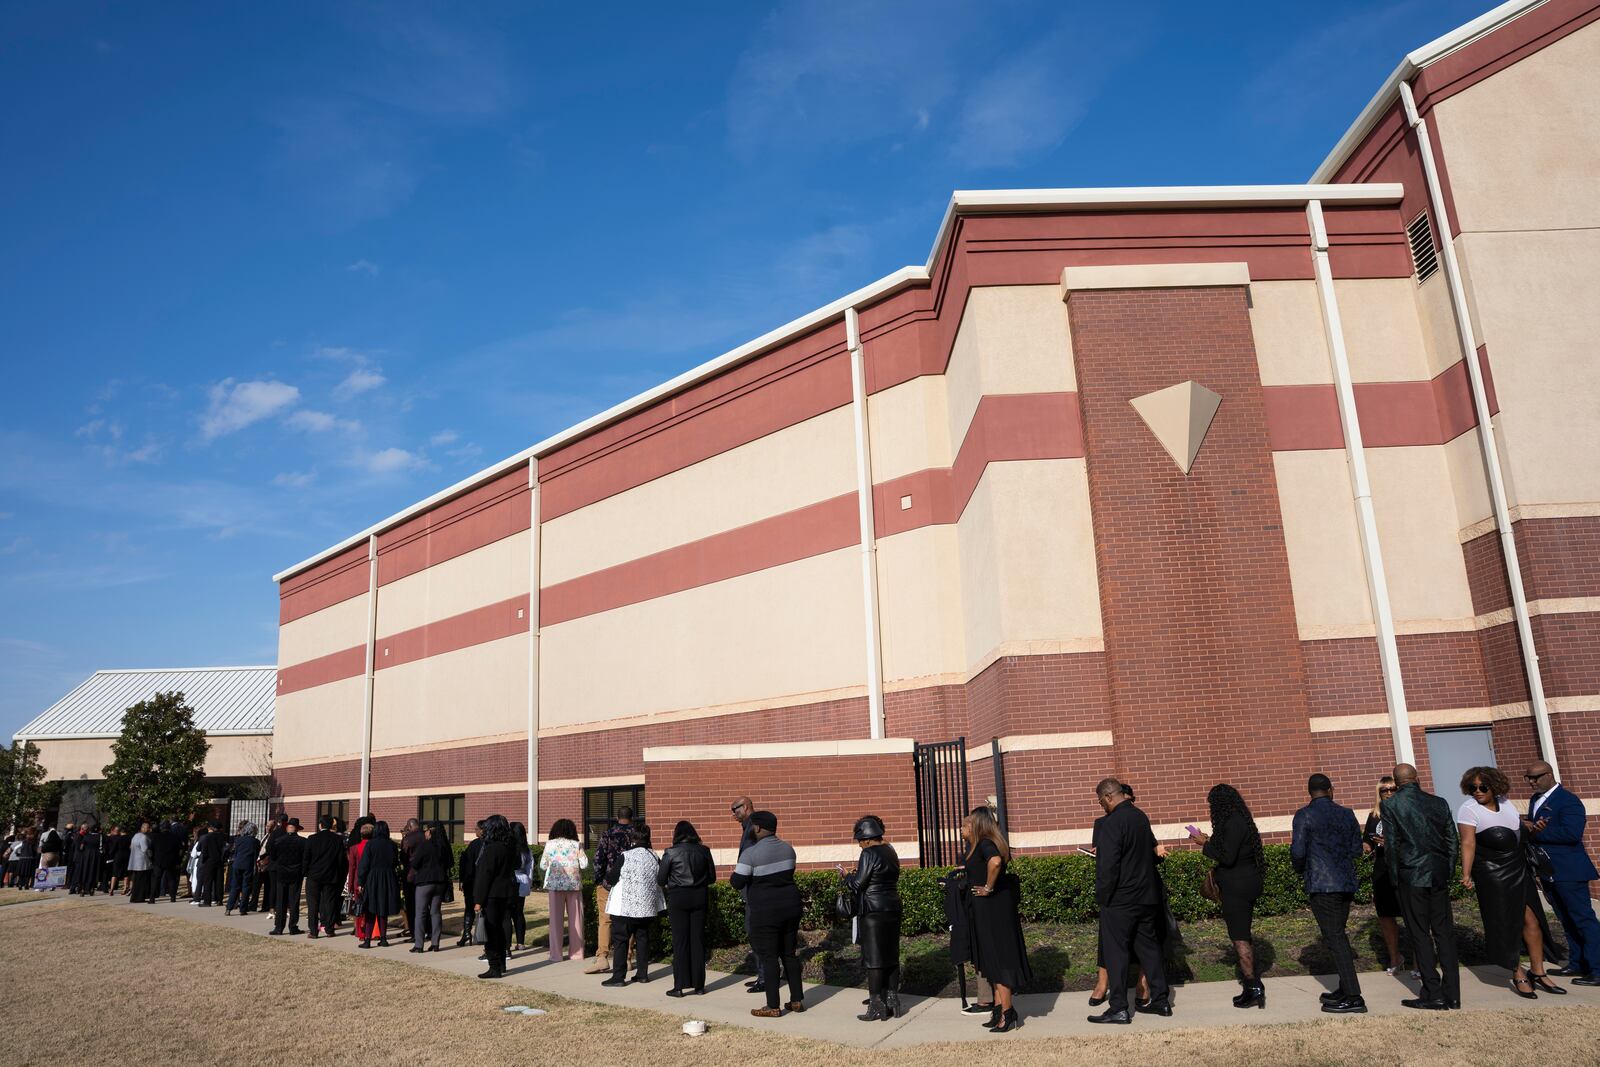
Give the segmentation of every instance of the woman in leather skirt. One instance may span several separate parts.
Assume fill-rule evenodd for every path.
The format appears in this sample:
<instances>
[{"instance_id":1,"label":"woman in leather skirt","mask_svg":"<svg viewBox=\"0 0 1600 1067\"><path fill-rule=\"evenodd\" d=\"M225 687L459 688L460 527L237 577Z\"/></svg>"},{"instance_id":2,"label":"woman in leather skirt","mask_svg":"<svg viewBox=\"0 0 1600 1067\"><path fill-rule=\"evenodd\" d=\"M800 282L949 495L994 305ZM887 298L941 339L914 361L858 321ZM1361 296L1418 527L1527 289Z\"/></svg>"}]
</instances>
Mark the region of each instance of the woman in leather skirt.
<instances>
[{"instance_id":1,"label":"woman in leather skirt","mask_svg":"<svg viewBox=\"0 0 1600 1067\"><path fill-rule=\"evenodd\" d=\"M1535 999L1540 991L1559 995L1567 992L1544 975L1544 948L1549 940L1549 930L1525 848L1520 815L1509 799L1510 782L1502 772L1492 767L1472 767L1461 777L1461 792L1467 796L1457 813L1462 853L1462 885L1476 891L1485 934L1486 958L1512 972L1510 987L1520 998ZM1524 967L1520 959L1525 943L1532 966Z\"/></svg>"},{"instance_id":2,"label":"woman in leather skirt","mask_svg":"<svg viewBox=\"0 0 1600 1067\"><path fill-rule=\"evenodd\" d=\"M894 848L884 842L885 828L878 816L865 815L854 824L853 836L861 851L855 871L847 873L842 864L837 868L847 887L856 897L856 942L860 944L869 984L868 1012L857 1017L863 1021L884 1021L900 1013L898 990L902 905L898 890L900 862Z\"/></svg>"}]
</instances>

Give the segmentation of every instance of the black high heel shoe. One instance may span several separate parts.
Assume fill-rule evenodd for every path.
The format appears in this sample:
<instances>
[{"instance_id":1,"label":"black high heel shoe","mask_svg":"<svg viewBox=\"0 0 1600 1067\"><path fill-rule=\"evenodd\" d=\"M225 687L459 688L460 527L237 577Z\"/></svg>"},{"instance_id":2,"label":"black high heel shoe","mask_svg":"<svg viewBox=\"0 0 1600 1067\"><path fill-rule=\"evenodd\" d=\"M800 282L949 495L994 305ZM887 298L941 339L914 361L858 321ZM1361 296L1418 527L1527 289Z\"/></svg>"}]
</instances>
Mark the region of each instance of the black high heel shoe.
<instances>
[{"instance_id":1,"label":"black high heel shoe","mask_svg":"<svg viewBox=\"0 0 1600 1067\"><path fill-rule=\"evenodd\" d=\"M1531 977L1518 978L1514 976L1509 980L1509 985L1514 994L1523 999L1537 999L1538 994L1534 991ZM1518 985L1522 982L1527 982L1529 989L1526 993Z\"/></svg>"},{"instance_id":2,"label":"black high heel shoe","mask_svg":"<svg viewBox=\"0 0 1600 1067\"><path fill-rule=\"evenodd\" d=\"M990 1016L984 1025L986 1028L991 1029L998 1025L1002 1020L1004 1012L1002 1008L997 1003L993 1005Z\"/></svg>"},{"instance_id":3,"label":"black high heel shoe","mask_svg":"<svg viewBox=\"0 0 1600 1067\"><path fill-rule=\"evenodd\" d=\"M1097 997L1092 994L1088 999L1088 1005L1092 1007L1097 1007L1105 1003L1109 998L1109 993Z\"/></svg>"},{"instance_id":4,"label":"black high heel shoe","mask_svg":"<svg viewBox=\"0 0 1600 1067\"><path fill-rule=\"evenodd\" d=\"M1016 1011L1014 1008L1005 1011L998 1024L987 1028L993 1033L1005 1033L1020 1028L1021 1024Z\"/></svg>"},{"instance_id":5,"label":"black high heel shoe","mask_svg":"<svg viewBox=\"0 0 1600 1067\"><path fill-rule=\"evenodd\" d=\"M1266 1005L1266 998L1264 986L1258 979L1245 985L1243 993L1238 997L1233 998L1234 1007L1242 1009L1254 1008L1264 1009Z\"/></svg>"},{"instance_id":6,"label":"black high heel shoe","mask_svg":"<svg viewBox=\"0 0 1600 1067\"><path fill-rule=\"evenodd\" d=\"M1568 990L1553 983L1545 973L1535 974L1529 970L1528 975L1531 984L1536 990L1555 995L1566 995Z\"/></svg>"}]
</instances>

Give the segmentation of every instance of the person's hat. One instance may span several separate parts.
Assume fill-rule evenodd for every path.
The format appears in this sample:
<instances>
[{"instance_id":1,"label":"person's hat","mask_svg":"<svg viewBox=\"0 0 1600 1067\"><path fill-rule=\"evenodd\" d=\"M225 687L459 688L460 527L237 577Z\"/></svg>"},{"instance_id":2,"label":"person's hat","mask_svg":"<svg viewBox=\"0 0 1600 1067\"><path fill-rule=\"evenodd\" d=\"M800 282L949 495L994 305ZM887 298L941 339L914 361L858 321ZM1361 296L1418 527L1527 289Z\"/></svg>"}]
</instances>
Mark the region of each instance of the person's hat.
<instances>
[{"instance_id":1,"label":"person's hat","mask_svg":"<svg viewBox=\"0 0 1600 1067\"><path fill-rule=\"evenodd\" d=\"M301 824L297 818L290 818L285 825L295 828L296 830L301 829Z\"/></svg>"},{"instance_id":2,"label":"person's hat","mask_svg":"<svg viewBox=\"0 0 1600 1067\"><path fill-rule=\"evenodd\" d=\"M777 817L773 812L763 810L754 813L749 817L752 825L766 830L771 833L776 833L777 827Z\"/></svg>"},{"instance_id":3,"label":"person's hat","mask_svg":"<svg viewBox=\"0 0 1600 1067\"><path fill-rule=\"evenodd\" d=\"M885 829L883 823L876 815L866 815L857 821L854 827L853 834L854 840L861 841L880 839L885 835Z\"/></svg>"}]
</instances>

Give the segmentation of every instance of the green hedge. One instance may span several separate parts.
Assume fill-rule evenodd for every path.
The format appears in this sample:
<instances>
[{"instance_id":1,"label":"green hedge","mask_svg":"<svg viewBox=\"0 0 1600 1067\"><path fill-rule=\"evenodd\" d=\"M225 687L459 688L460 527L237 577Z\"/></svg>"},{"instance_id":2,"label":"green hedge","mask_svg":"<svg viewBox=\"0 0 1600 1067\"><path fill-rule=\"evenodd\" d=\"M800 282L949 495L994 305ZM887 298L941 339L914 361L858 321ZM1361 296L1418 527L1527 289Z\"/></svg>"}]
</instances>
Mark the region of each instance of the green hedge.
<instances>
[{"instance_id":1,"label":"green hedge","mask_svg":"<svg viewBox=\"0 0 1600 1067\"><path fill-rule=\"evenodd\" d=\"M1094 921L1098 913L1094 892L1094 858L1080 854L1048 856L1018 856L1011 865L1022 886L1020 912L1023 923L1070 924ZM1160 866L1172 912L1179 923L1220 916L1220 907L1200 894L1200 887L1213 863L1195 849L1174 850ZM904 909L903 932L906 936L944 931L944 894L937 881L945 870L907 867L902 873L899 887ZM1293 869L1288 845L1265 845L1265 888L1254 913L1262 917L1282 915L1309 907L1300 876ZM832 908L842 880L832 870L798 872L796 876L804 907L802 926L813 931L837 926ZM743 901L725 880L713 885L707 927L707 945L717 947L744 943ZM598 919L592 882L584 885L586 941L595 944ZM1363 904L1371 902L1371 860L1364 856L1357 864L1360 881L1356 901ZM665 920L659 923L652 943L659 954L670 949L670 937ZM1455 880L1452 895L1459 898L1467 891Z\"/></svg>"}]
</instances>

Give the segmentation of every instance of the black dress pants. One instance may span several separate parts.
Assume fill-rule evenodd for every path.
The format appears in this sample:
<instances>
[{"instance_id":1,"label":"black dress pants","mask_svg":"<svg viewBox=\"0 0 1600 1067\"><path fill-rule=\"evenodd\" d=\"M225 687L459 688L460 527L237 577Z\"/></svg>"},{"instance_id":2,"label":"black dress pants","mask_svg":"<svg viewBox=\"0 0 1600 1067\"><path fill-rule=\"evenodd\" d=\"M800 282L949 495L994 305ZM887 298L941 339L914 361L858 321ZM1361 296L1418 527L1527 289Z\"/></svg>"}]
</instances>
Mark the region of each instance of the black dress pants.
<instances>
[{"instance_id":1,"label":"black dress pants","mask_svg":"<svg viewBox=\"0 0 1600 1067\"><path fill-rule=\"evenodd\" d=\"M308 879L305 884L306 896L307 926L311 932L317 932L321 928L331 935L334 931L337 915L340 883L336 881L322 881Z\"/></svg>"},{"instance_id":2,"label":"black dress pants","mask_svg":"<svg viewBox=\"0 0 1600 1067\"><path fill-rule=\"evenodd\" d=\"M272 884L274 895L274 930L285 930L285 917L289 918L288 929L292 932L298 932L300 928L300 899L302 887L302 876L298 875L291 876L278 873L273 877Z\"/></svg>"},{"instance_id":3,"label":"black dress pants","mask_svg":"<svg viewBox=\"0 0 1600 1067\"><path fill-rule=\"evenodd\" d=\"M1157 909L1151 906L1142 908L1107 907L1102 909L1099 924L1100 950L1107 972L1111 1011L1122 1011L1128 1009L1127 994L1130 962L1135 957L1148 981L1152 1003L1166 1003L1170 996L1160 944L1156 935Z\"/></svg>"},{"instance_id":4,"label":"black dress pants","mask_svg":"<svg viewBox=\"0 0 1600 1067\"><path fill-rule=\"evenodd\" d=\"M216 861L202 861L197 867L197 879L199 883L197 897L202 905L213 905L219 902L215 890L217 876L220 872L220 864Z\"/></svg>"},{"instance_id":5,"label":"black dress pants","mask_svg":"<svg viewBox=\"0 0 1600 1067\"><path fill-rule=\"evenodd\" d=\"M673 988L683 990L702 990L705 985L706 954L705 949L705 929L707 914L707 890L703 887L693 888L668 888L666 893L673 954Z\"/></svg>"},{"instance_id":6,"label":"black dress pants","mask_svg":"<svg viewBox=\"0 0 1600 1067\"><path fill-rule=\"evenodd\" d=\"M160 883L157 896L166 895L172 903L176 901L179 878L179 871L175 868L168 868L160 871Z\"/></svg>"},{"instance_id":7,"label":"black dress pants","mask_svg":"<svg viewBox=\"0 0 1600 1067\"><path fill-rule=\"evenodd\" d=\"M749 915L748 924L751 948L757 957L768 1009L776 1009L780 1007L779 977L781 964L782 974L788 985L790 1002L801 1002L804 996L797 950L800 915L778 918L757 915Z\"/></svg>"},{"instance_id":8,"label":"black dress pants","mask_svg":"<svg viewBox=\"0 0 1600 1067\"><path fill-rule=\"evenodd\" d=\"M1361 991L1354 964L1353 952L1347 934L1347 924L1353 898L1351 893L1311 893L1309 897L1311 910L1317 922L1322 939L1332 955L1340 981L1337 991L1344 997L1360 997Z\"/></svg>"},{"instance_id":9,"label":"black dress pants","mask_svg":"<svg viewBox=\"0 0 1600 1067\"><path fill-rule=\"evenodd\" d=\"M488 897L481 906L484 919L485 941L485 950L490 970L501 971L505 969L507 950L507 926L509 901L502 897Z\"/></svg>"},{"instance_id":10,"label":"black dress pants","mask_svg":"<svg viewBox=\"0 0 1600 1067\"><path fill-rule=\"evenodd\" d=\"M151 880L152 871L147 869L131 872L132 884L130 895L130 903L136 903L150 902L151 897Z\"/></svg>"},{"instance_id":11,"label":"black dress pants","mask_svg":"<svg viewBox=\"0 0 1600 1067\"><path fill-rule=\"evenodd\" d=\"M1422 998L1426 1000L1444 1000L1450 1003L1460 1003L1460 986L1457 948L1449 892L1446 888L1430 889L1402 885L1397 887L1403 915L1411 937L1416 968L1421 974Z\"/></svg>"},{"instance_id":12,"label":"black dress pants","mask_svg":"<svg viewBox=\"0 0 1600 1067\"><path fill-rule=\"evenodd\" d=\"M631 941L637 960L636 981L648 981L649 942L651 929L655 921L655 917L643 918L612 916L613 944L612 979L619 980L625 979Z\"/></svg>"}]
</instances>

